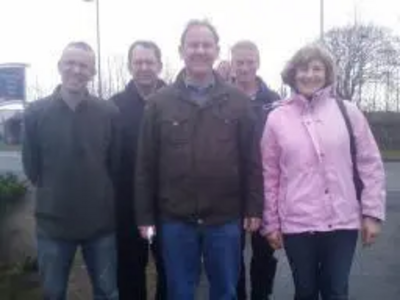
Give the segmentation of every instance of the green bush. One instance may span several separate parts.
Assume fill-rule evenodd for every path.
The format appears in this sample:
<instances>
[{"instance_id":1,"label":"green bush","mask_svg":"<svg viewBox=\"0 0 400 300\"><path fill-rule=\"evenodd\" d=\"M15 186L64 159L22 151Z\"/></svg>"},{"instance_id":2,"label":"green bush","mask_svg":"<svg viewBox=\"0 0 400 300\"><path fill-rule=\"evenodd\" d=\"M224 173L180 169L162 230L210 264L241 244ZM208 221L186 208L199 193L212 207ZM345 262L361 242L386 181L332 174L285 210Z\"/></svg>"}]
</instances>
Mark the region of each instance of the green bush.
<instances>
[{"instance_id":1,"label":"green bush","mask_svg":"<svg viewBox=\"0 0 400 300\"><path fill-rule=\"evenodd\" d=\"M4 175L0 175L0 221L6 215L8 211L14 207L23 200L28 190L28 186L26 182L19 180L17 176L13 174L6 174Z\"/></svg>"},{"instance_id":2,"label":"green bush","mask_svg":"<svg viewBox=\"0 0 400 300\"><path fill-rule=\"evenodd\" d=\"M0 175L0 199L8 199L12 198L16 199L22 197L26 194L27 190L27 184L24 182L19 180L17 176L13 174L9 173L4 175Z\"/></svg>"}]
</instances>

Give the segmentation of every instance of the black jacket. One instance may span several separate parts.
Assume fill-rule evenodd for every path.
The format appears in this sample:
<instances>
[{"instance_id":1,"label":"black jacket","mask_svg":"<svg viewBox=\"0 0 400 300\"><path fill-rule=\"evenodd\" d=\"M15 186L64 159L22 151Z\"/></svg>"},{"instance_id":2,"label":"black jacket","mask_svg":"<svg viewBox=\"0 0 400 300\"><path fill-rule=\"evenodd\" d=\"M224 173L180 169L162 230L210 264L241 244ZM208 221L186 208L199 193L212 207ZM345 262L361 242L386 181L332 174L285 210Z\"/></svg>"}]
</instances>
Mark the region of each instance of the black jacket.
<instances>
[{"instance_id":1,"label":"black jacket","mask_svg":"<svg viewBox=\"0 0 400 300\"><path fill-rule=\"evenodd\" d=\"M119 164L118 129L118 109L110 103L87 94L85 98L78 106L75 111L71 110L62 98L59 87L53 94L43 99L35 101L25 110L24 119L24 137L22 153L23 164L26 175L36 188L36 204L35 211L38 234L47 237L65 240L82 240L94 238L114 231L115 227L114 218L114 196L113 185Z\"/></svg>"},{"instance_id":2,"label":"black jacket","mask_svg":"<svg viewBox=\"0 0 400 300\"><path fill-rule=\"evenodd\" d=\"M252 100L252 104L253 110L256 116L256 130L258 138L261 139L267 117L272 108L273 103L279 100L280 96L275 92L269 88L261 78L258 78L259 86L260 87L258 92Z\"/></svg>"},{"instance_id":3,"label":"black jacket","mask_svg":"<svg viewBox=\"0 0 400 300\"><path fill-rule=\"evenodd\" d=\"M116 189L116 202L117 224L119 229L123 229L129 234L135 224L133 208L134 194L134 173L136 162L138 136L145 106L145 101L139 93L136 86L131 80L123 91L111 97L110 101L114 103L118 108L120 112L120 118L119 122L121 142L120 143L120 156L121 162L118 174L118 181ZM159 80L156 88L161 88L166 85L163 81Z\"/></svg>"},{"instance_id":4,"label":"black jacket","mask_svg":"<svg viewBox=\"0 0 400 300\"><path fill-rule=\"evenodd\" d=\"M154 224L155 207L159 208L161 218L165 220L177 220L210 224L219 224L243 217L261 217L263 204L262 174L259 149L255 129L255 119L250 100L238 90L217 76L214 84L204 105L199 105L190 97L181 72L174 84L162 90L152 97L146 110L139 144L136 180L136 214L139 225L147 225Z\"/></svg>"}]
</instances>

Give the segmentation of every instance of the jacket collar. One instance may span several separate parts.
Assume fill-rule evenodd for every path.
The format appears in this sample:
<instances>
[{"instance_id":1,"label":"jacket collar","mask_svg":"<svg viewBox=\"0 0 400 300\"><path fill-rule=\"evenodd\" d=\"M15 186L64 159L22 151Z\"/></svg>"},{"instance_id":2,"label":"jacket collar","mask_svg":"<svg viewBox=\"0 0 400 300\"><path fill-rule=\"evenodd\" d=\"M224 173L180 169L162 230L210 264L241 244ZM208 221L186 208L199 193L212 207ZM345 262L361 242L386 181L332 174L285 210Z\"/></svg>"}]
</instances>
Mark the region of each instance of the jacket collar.
<instances>
[{"instance_id":1,"label":"jacket collar","mask_svg":"<svg viewBox=\"0 0 400 300\"><path fill-rule=\"evenodd\" d=\"M333 89L332 85L330 85L314 93L314 94L311 99L311 100L308 99L303 95L295 91L294 92L291 97L289 101L299 105L303 108L309 107L313 107L318 106L324 103L333 96Z\"/></svg>"},{"instance_id":2,"label":"jacket collar","mask_svg":"<svg viewBox=\"0 0 400 300\"><path fill-rule=\"evenodd\" d=\"M52 94L52 97L54 105L64 107L69 107L65 100L64 100L62 95L61 90L62 85L60 83L54 90ZM79 103L77 107L85 107L88 103L91 100L95 98L95 97L91 95L87 89L86 89L83 94L83 98L81 102L82 103Z\"/></svg>"},{"instance_id":3,"label":"jacket collar","mask_svg":"<svg viewBox=\"0 0 400 300\"><path fill-rule=\"evenodd\" d=\"M127 85L125 89L125 92L129 95L133 95L140 96L141 99L142 97L139 92L137 86L132 78ZM155 91L156 91L166 86L166 84L163 80L159 79L158 79L156 83L156 86Z\"/></svg>"},{"instance_id":4,"label":"jacket collar","mask_svg":"<svg viewBox=\"0 0 400 300\"><path fill-rule=\"evenodd\" d=\"M62 86L60 83L54 90L52 96L53 94L53 98L58 100L62 100L62 95L61 90ZM83 98L86 99L91 98L91 96L88 90L86 88L83 94Z\"/></svg>"},{"instance_id":5,"label":"jacket collar","mask_svg":"<svg viewBox=\"0 0 400 300\"><path fill-rule=\"evenodd\" d=\"M262 102L265 104L270 104L274 100L276 99L272 99L273 95L272 96L272 92L264 81L259 77L257 77L258 87L259 87L254 99L254 100Z\"/></svg>"},{"instance_id":6,"label":"jacket collar","mask_svg":"<svg viewBox=\"0 0 400 300\"><path fill-rule=\"evenodd\" d=\"M209 89L210 101L206 102L212 102L216 100L227 99L228 89L228 85L224 81L222 77L213 71L214 80L212 85L208 87ZM185 99L189 99L189 90L186 83L185 78L185 69L182 69L178 75L173 85L176 90L179 94L181 98Z\"/></svg>"}]
</instances>

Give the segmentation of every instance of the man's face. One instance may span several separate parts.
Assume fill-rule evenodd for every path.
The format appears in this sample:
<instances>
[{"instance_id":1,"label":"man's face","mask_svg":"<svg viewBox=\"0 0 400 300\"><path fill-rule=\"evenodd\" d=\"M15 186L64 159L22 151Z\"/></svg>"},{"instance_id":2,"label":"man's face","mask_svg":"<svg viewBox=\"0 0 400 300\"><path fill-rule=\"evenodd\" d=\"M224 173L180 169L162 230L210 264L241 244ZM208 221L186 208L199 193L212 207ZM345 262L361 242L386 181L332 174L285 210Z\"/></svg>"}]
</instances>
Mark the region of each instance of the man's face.
<instances>
[{"instance_id":1,"label":"man's face","mask_svg":"<svg viewBox=\"0 0 400 300\"><path fill-rule=\"evenodd\" d=\"M153 85L157 82L159 73L161 72L162 66L161 61L157 57L155 51L151 48L138 45L131 52L130 56L131 60L129 68L132 77L138 85L148 86Z\"/></svg>"},{"instance_id":2,"label":"man's face","mask_svg":"<svg viewBox=\"0 0 400 300\"><path fill-rule=\"evenodd\" d=\"M185 64L187 72L194 76L202 77L208 74L212 71L215 60L218 58L219 52L219 47L217 44L216 39L212 31L206 26L199 25L197 26L192 26L186 33L183 43L180 48L180 54Z\"/></svg>"},{"instance_id":3,"label":"man's face","mask_svg":"<svg viewBox=\"0 0 400 300\"><path fill-rule=\"evenodd\" d=\"M64 88L70 91L75 93L85 91L90 80L92 80L96 72L95 69L95 59L94 54L88 51L72 46L65 49L58 64L58 69L61 76L61 81Z\"/></svg>"},{"instance_id":4,"label":"man's face","mask_svg":"<svg viewBox=\"0 0 400 300\"><path fill-rule=\"evenodd\" d=\"M246 83L252 82L256 79L256 75L259 67L259 56L257 51L253 49L244 47L242 48L237 48L232 51L232 70L234 75L237 82Z\"/></svg>"}]
</instances>

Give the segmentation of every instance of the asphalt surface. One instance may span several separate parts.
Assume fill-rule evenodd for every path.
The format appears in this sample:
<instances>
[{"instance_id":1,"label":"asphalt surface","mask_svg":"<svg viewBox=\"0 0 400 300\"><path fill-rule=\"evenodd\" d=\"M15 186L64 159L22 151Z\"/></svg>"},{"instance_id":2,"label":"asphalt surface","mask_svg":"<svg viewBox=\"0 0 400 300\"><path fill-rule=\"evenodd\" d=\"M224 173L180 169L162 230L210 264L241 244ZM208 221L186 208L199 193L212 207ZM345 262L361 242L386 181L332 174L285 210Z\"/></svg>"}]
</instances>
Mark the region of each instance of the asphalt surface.
<instances>
[{"instance_id":1,"label":"asphalt surface","mask_svg":"<svg viewBox=\"0 0 400 300\"><path fill-rule=\"evenodd\" d=\"M387 220L384 225L383 232L376 245L369 248L363 248L359 245L352 270L350 288L351 300L400 300L400 162L390 162L385 165L387 177ZM276 275L273 299L282 300L293 300L293 286L290 271L283 251L278 251L277 256L279 260L277 276ZM0 152L0 173L13 172L22 176L22 171L20 155L16 152ZM199 288L199 294L198 299L208 299L207 294L207 285L206 280L203 280ZM248 261L252 251L247 247L246 252Z\"/></svg>"}]
</instances>

